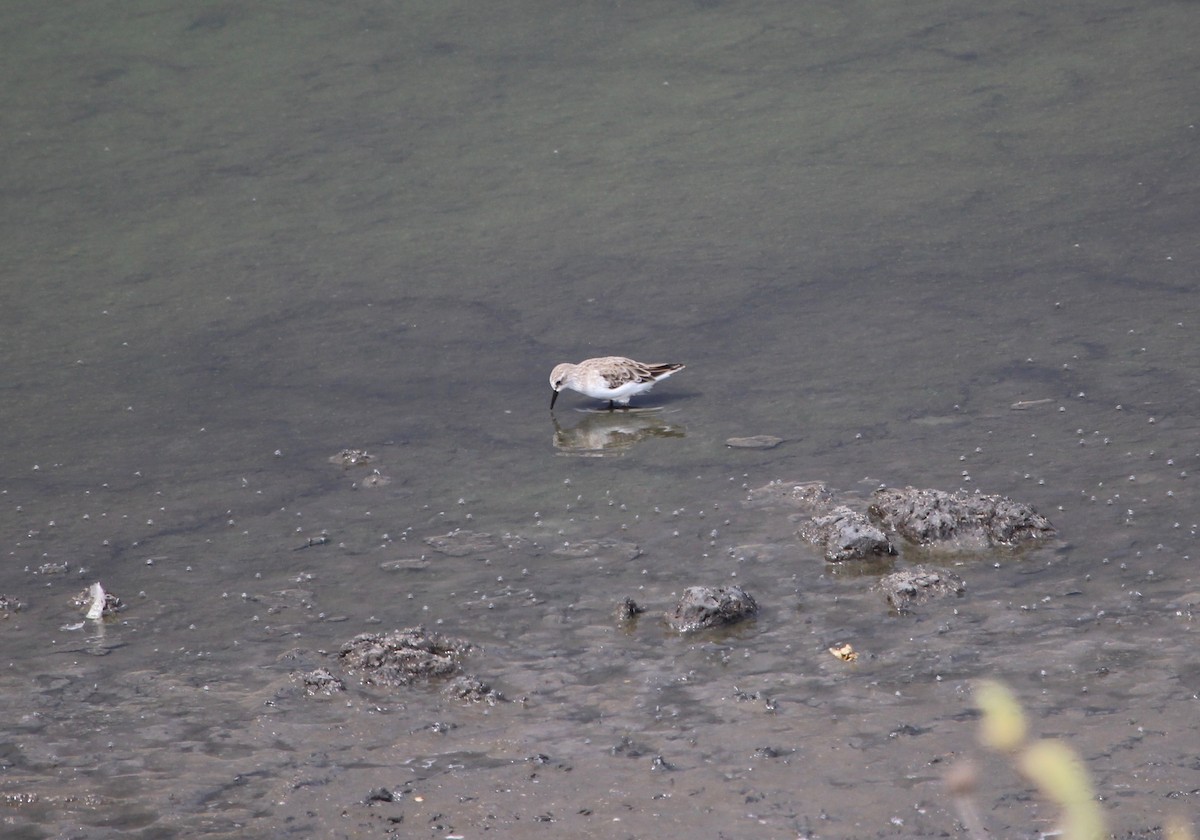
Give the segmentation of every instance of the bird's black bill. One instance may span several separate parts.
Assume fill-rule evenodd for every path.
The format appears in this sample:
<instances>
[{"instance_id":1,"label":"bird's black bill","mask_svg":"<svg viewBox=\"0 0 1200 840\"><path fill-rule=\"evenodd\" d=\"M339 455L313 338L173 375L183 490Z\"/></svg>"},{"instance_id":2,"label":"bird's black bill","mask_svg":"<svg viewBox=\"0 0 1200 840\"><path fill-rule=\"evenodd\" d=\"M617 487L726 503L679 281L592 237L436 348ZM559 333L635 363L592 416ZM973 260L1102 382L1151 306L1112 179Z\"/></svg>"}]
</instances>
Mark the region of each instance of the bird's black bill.
<instances>
[{"instance_id":1,"label":"bird's black bill","mask_svg":"<svg viewBox=\"0 0 1200 840\"><path fill-rule=\"evenodd\" d=\"M556 400L559 393L560 392L556 390L552 390L552 397L550 405L550 409L552 410L554 406Z\"/></svg>"}]
</instances>

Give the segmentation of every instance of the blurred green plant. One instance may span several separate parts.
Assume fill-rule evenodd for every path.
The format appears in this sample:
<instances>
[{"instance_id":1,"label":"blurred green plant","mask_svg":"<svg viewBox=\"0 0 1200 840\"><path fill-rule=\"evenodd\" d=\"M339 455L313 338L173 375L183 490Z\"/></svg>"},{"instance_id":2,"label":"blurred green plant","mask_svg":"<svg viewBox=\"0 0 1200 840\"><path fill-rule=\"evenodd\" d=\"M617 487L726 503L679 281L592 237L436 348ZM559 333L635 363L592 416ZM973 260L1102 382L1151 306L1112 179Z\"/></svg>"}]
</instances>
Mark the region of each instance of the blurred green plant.
<instances>
[{"instance_id":1,"label":"blurred green plant","mask_svg":"<svg viewBox=\"0 0 1200 840\"><path fill-rule=\"evenodd\" d=\"M982 713L979 738L985 748L1011 756L1018 771L1035 784L1043 796L1059 808L1061 815L1059 834L1064 840L1104 840L1107 836L1103 813L1086 769L1074 750L1060 740L1042 739L1030 742L1025 714L1019 702L1007 686L995 680L980 680L974 687L975 701ZM977 785L977 774L972 764L964 762L952 767L946 777L946 784L955 799L963 825L974 840L984 840L987 836L973 798ZM1165 837L1169 840L1194 840L1194 836L1184 820L1175 820L1166 827Z\"/></svg>"},{"instance_id":2,"label":"blurred green plant","mask_svg":"<svg viewBox=\"0 0 1200 840\"><path fill-rule=\"evenodd\" d=\"M1015 753L1023 746L1027 738L1028 729L1023 710L1011 691L1004 684L990 680L982 680L975 684L974 694L977 704L983 713L979 737L984 746L997 751Z\"/></svg>"}]
</instances>

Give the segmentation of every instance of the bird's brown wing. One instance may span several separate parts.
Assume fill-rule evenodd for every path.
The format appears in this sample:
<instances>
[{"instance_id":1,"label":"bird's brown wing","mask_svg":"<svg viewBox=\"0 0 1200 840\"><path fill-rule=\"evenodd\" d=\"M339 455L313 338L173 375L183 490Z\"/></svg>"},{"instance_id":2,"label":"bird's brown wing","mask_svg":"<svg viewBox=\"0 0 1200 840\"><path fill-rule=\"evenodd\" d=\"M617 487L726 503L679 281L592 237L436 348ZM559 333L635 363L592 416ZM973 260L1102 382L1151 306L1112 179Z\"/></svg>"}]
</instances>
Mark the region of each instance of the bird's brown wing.
<instances>
[{"instance_id":1,"label":"bird's brown wing","mask_svg":"<svg viewBox=\"0 0 1200 840\"><path fill-rule=\"evenodd\" d=\"M664 374L682 369L684 365L676 363L656 364L646 364L636 363L632 365L626 365L601 374L609 388L614 389L630 382L637 382L642 383L655 381Z\"/></svg>"}]
</instances>

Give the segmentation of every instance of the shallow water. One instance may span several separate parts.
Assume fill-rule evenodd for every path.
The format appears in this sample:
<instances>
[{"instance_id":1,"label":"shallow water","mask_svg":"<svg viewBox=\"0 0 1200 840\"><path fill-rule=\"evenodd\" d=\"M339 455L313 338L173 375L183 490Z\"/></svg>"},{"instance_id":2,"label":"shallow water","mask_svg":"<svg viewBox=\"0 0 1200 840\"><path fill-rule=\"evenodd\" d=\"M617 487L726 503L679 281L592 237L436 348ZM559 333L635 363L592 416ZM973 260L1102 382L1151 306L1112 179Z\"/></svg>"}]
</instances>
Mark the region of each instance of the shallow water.
<instances>
[{"instance_id":1,"label":"shallow water","mask_svg":"<svg viewBox=\"0 0 1200 840\"><path fill-rule=\"evenodd\" d=\"M969 683L982 675L1007 680L1026 703L1037 733L1068 738L1092 771L1113 831L1154 836L1168 815L1196 813L1196 631L1197 437L1195 19L1185 5L815 4L739 3L485 6L75 7L19 3L0 25L6 60L4 202L3 434L0 438L0 592L24 606L0 621L0 821L16 837L677 835L744 837L942 836L958 824L940 777L958 756L974 756L986 773L978 797L986 826L1007 837L1051 830L1055 815L1006 764L977 748ZM747 503L748 492L773 480L818 480L860 496L882 483L997 493L1034 504L1057 525L1061 539L1026 553L944 558L968 581L965 596L892 616L869 575L826 567L785 510ZM358 633L423 623L479 645L465 665L512 701L468 706L429 686L307 698L297 680ZM663 412L610 418L568 393L549 416L547 376L554 363L613 352L689 365L643 400ZM756 621L725 632L678 638L658 620L687 585L741 583L763 607ZM98 579L128 607L104 625L85 622L69 598ZM427 543L460 529L492 537L457 557ZM344 446L366 447L377 460L348 470L327 461ZM727 449L729 436L781 436L773 450ZM630 627L613 618L627 595L650 610ZM861 655L840 663L826 648L849 640ZM363 801L384 786L395 801Z\"/></svg>"}]
</instances>

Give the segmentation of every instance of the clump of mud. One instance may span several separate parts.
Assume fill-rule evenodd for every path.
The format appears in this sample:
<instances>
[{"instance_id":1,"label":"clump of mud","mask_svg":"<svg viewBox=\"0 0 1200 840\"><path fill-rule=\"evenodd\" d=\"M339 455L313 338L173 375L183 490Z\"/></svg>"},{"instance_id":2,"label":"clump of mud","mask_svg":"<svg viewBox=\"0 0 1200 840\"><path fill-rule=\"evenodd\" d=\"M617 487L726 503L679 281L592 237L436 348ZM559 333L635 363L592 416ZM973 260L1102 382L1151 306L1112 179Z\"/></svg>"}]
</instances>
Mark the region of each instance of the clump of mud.
<instances>
[{"instance_id":1,"label":"clump of mud","mask_svg":"<svg viewBox=\"0 0 1200 840\"><path fill-rule=\"evenodd\" d=\"M867 516L844 505L833 508L827 515L813 517L801 526L798 532L801 537L823 548L825 559L829 562L842 562L894 556L898 552L883 531L871 523Z\"/></svg>"},{"instance_id":2,"label":"clump of mud","mask_svg":"<svg viewBox=\"0 0 1200 840\"><path fill-rule=\"evenodd\" d=\"M493 706L505 700L503 695L475 676L467 675L462 675L451 680L443 692L452 698L468 702L478 703L482 702Z\"/></svg>"},{"instance_id":3,"label":"clump of mud","mask_svg":"<svg viewBox=\"0 0 1200 840\"><path fill-rule=\"evenodd\" d=\"M889 574L880 579L880 586L889 604L898 612L905 613L913 606L935 598L962 594L965 590L965 584L962 578L952 572L923 565L917 565L910 568Z\"/></svg>"},{"instance_id":4,"label":"clump of mud","mask_svg":"<svg viewBox=\"0 0 1200 840\"><path fill-rule=\"evenodd\" d=\"M1004 496L945 492L933 489L878 488L867 499L857 493L836 491L819 481L803 482L776 480L749 492L745 506L764 510L781 509L789 511L789 520L798 523L797 536L821 548L825 562L835 564L859 561L858 571L891 572L896 555L916 554L914 559L981 557L1011 552L1057 535L1053 524L1032 507ZM957 573L933 566L914 564L883 577L877 582L892 609L902 614L927 601L964 593L965 583ZM748 546L759 553L762 547Z\"/></svg>"},{"instance_id":5,"label":"clump of mud","mask_svg":"<svg viewBox=\"0 0 1200 840\"><path fill-rule=\"evenodd\" d=\"M468 642L427 631L421 625L384 634L368 633L360 634L344 644L338 654L338 658L349 673L357 675L364 684L393 687L409 685L418 680L453 676L459 671L461 659L473 646Z\"/></svg>"},{"instance_id":6,"label":"clump of mud","mask_svg":"<svg viewBox=\"0 0 1200 840\"><path fill-rule=\"evenodd\" d=\"M758 608L754 598L738 585L725 587L713 587L693 586L685 590L673 613L667 616L667 623L680 633L721 626L737 622L754 615Z\"/></svg>"},{"instance_id":7,"label":"clump of mud","mask_svg":"<svg viewBox=\"0 0 1200 840\"><path fill-rule=\"evenodd\" d=\"M884 528L895 532L912 542L922 546L949 545L955 548L984 549L1000 546L1014 546L1024 542L1050 537L1056 533L1052 523L1032 507L999 495L982 495L952 494L937 490L908 488L902 489L882 488L874 492L868 511Z\"/></svg>"},{"instance_id":8,"label":"clump of mud","mask_svg":"<svg viewBox=\"0 0 1200 840\"><path fill-rule=\"evenodd\" d=\"M808 518L797 531L801 537L824 548L827 562L862 560L897 554L897 545L891 540L892 534L920 547L975 551L1014 547L1023 543L1053 537L1056 532L1050 521L1030 506L999 495L949 493L935 489L881 488L873 493L868 503L853 493L837 493L821 482L774 481L750 492L747 503L756 507L789 507Z\"/></svg>"},{"instance_id":9,"label":"clump of mud","mask_svg":"<svg viewBox=\"0 0 1200 840\"><path fill-rule=\"evenodd\" d=\"M300 679L307 694L311 696L320 695L331 696L345 691L345 686L342 680L323 668L318 668L301 675Z\"/></svg>"}]
</instances>

